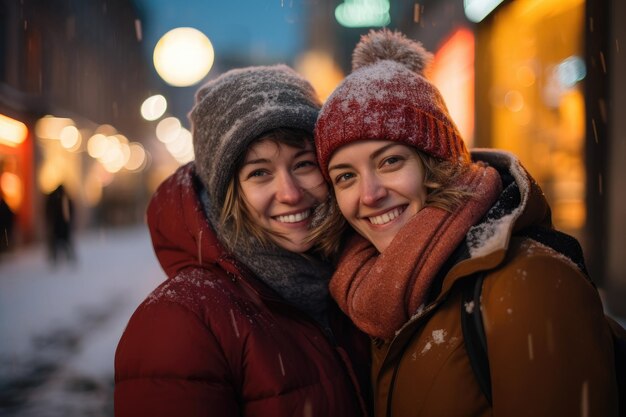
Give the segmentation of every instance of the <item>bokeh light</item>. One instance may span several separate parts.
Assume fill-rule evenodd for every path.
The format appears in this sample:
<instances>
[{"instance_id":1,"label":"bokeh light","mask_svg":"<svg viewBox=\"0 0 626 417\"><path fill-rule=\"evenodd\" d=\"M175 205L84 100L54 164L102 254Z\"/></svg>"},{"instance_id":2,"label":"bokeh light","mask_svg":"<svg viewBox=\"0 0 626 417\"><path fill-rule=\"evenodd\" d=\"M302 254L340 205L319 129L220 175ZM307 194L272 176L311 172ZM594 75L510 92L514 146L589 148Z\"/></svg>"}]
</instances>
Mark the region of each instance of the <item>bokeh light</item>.
<instances>
[{"instance_id":1,"label":"bokeh light","mask_svg":"<svg viewBox=\"0 0 626 417\"><path fill-rule=\"evenodd\" d=\"M48 115L38 120L35 126L35 132L38 137L45 139L58 140L60 139L62 130L66 127L71 126L75 126L74 120L67 118L61 118Z\"/></svg>"},{"instance_id":2,"label":"bokeh light","mask_svg":"<svg viewBox=\"0 0 626 417\"><path fill-rule=\"evenodd\" d=\"M159 122L156 128L156 133L158 140L164 143L168 143L174 141L178 136L182 128L180 122L177 118L173 117L169 117L164 119Z\"/></svg>"},{"instance_id":3,"label":"bokeh light","mask_svg":"<svg viewBox=\"0 0 626 417\"><path fill-rule=\"evenodd\" d=\"M130 155L124 167L130 171L138 171L144 168L146 164L147 160L146 156L146 152L143 146L139 143L131 143L129 145Z\"/></svg>"},{"instance_id":4,"label":"bokeh light","mask_svg":"<svg viewBox=\"0 0 626 417\"><path fill-rule=\"evenodd\" d=\"M0 175L0 188L5 201L12 211L17 212L21 207L24 195L24 190L22 181L19 176L11 172L5 172Z\"/></svg>"},{"instance_id":5,"label":"bokeh light","mask_svg":"<svg viewBox=\"0 0 626 417\"><path fill-rule=\"evenodd\" d=\"M0 143L10 146L14 147L24 142L28 134L28 130L25 124L17 120L11 118L7 116L0 114Z\"/></svg>"},{"instance_id":6,"label":"bokeh light","mask_svg":"<svg viewBox=\"0 0 626 417\"><path fill-rule=\"evenodd\" d=\"M359 27L380 27L388 25L391 22L389 13L390 5L388 0L344 0L344 2L338 5L335 11L336 20L343 26L352 28Z\"/></svg>"},{"instance_id":7,"label":"bokeh light","mask_svg":"<svg viewBox=\"0 0 626 417\"><path fill-rule=\"evenodd\" d=\"M149 121L157 120L159 118L164 114L167 108L167 101L164 96L160 95L153 95L145 100L142 105L140 110L143 118Z\"/></svg>"},{"instance_id":8,"label":"bokeh light","mask_svg":"<svg viewBox=\"0 0 626 417\"><path fill-rule=\"evenodd\" d=\"M204 78L212 67L214 59L214 50L210 41L203 33L196 29L188 27L180 27L167 32L158 42L154 50L153 59L156 70L163 80L173 86L181 87L195 84Z\"/></svg>"},{"instance_id":9,"label":"bokeh light","mask_svg":"<svg viewBox=\"0 0 626 417\"><path fill-rule=\"evenodd\" d=\"M60 131L59 138L61 144L65 149L73 151L78 149L82 141L81 135L78 129L74 125L70 125L65 127Z\"/></svg>"}]
</instances>

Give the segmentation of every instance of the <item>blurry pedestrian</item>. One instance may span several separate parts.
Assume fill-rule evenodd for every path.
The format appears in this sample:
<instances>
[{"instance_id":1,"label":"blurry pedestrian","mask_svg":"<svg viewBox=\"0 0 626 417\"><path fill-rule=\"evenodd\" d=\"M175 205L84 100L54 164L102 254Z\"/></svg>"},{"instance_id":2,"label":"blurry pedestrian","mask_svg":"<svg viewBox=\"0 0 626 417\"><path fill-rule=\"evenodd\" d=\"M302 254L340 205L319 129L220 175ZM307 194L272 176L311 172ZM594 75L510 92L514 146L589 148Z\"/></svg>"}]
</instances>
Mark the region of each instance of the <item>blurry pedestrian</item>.
<instances>
[{"instance_id":1,"label":"blurry pedestrian","mask_svg":"<svg viewBox=\"0 0 626 417\"><path fill-rule=\"evenodd\" d=\"M159 187L148 206L147 219L155 252L168 278L136 309L118 345L115 362L115 416L127 416L291 416L359 416L367 414L362 385L368 384L369 346L367 337L356 329L332 301L327 290L332 267L317 256L307 239L311 217L317 206L327 198L328 189L316 162L312 133L320 105L310 84L284 65L231 70L200 88L190 115L193 131L195 162L183 166Z\"/></svg>"},{"instance_id":2,"label":"blurry pedestrian","mask_svg":"<svg viewBox=\"0 0 626 417\"><path fill-rule=\"evenodd\" d=\"M468 152L438 90L422 74L430 56L419 43L387 30L365 35L353 53L353 71L325 102L316 125L316 144L320 168L335 190L328 214L318 233L328 251L336 251L347 222L357 233L348 239L329 287L333 296L358 327L373 337L372 376L376 416L596 416L617 416L617 388L612 336L597 292L587 275L578 241L552 228L549 206L539 187L513 154L493 149Z\"/></svg>"},{"instance_id":3,"label":"blurry pedestrian","mask_svg":"<svg viewBox=\"0 0 626 417\"><path fill-rule=\"evenodd\" d=\"M46 196L45 203L46 233L47 244L49 260L53 264L57 264L60 256L64 256L66 260L73 263L76 259L72 236L74 219L74 206L73 202L67 193L64 186L61 183L56 189Z\"/></svg>"}]
</instances>

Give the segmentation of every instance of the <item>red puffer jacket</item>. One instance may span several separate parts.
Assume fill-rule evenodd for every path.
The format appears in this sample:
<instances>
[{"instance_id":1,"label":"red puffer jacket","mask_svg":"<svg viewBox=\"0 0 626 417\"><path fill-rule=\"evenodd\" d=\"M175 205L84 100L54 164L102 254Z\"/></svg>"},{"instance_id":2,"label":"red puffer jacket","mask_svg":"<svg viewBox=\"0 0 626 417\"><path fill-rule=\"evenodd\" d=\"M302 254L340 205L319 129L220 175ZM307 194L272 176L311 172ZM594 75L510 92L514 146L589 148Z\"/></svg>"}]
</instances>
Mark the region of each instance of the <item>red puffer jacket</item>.
<instances>
[{"instance_id":1,"label":"red puffer jacket","mask_svg":"<svg viewBox=\"0 0 626 417\"><path fill-rule=\"evenodd\" d=\"M367 416L366 396L369 374L369 339L355 329L346 317L334 305L330 323L337 341L331 341L313 320L287 303L253 276L221 247L207 222L195 190L197 180L193 171L193 163L181 168L159 187L148 209L148 222L155 251L168 279L141 304L133 315L118 345L115 361L115 416L249 416Z\"/></svg>"}]
</instances>

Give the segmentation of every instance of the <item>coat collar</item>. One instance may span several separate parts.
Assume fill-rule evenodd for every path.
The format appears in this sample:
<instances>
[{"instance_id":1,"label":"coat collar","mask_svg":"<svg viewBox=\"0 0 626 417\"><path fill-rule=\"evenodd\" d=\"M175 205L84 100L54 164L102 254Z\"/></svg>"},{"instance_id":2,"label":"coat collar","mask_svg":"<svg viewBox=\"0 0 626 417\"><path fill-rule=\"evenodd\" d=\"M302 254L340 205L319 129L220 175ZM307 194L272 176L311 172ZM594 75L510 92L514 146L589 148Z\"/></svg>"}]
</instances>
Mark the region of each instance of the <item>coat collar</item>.
<instances>
[{"instance_id":1,"label":"coat collar","mask_svg":"<svg viewBox=\"0 0 626 417\"><path fill-rule=\"evenodd\" d=\"M234 281L243 283L243 289L254 298L260 297L268 301L283 302L281 298L271 289L255 278L251 272L228 252L221 243L207 220L198 194L202 186L192 162L181 167L161 184L152 197L147 210L147 221L155 253L169 280L188 267L205 268L220 268Z\"/></svg>"},{"instance_id":2,"label":"coat collar","mask_svg":"<svg viewBox=\"0 0 626 417\"><path fill-rule=\"evenodd\" d=\"M538 225L551 228L552 224L550 208L540 187L523 166L517 157L510 153L505 151L482 149L472 150L472 158L474 162L484 162L496 169L500 174L503 181L503 191L499 198L482 220L468 231L464 244L464 258L452 266L443 283L441 293L445 294L459 278L472 274L481 270L493 269L502 262L506 254L511 238L514 233L533 225Z\"/></svg>"}]
</instances>

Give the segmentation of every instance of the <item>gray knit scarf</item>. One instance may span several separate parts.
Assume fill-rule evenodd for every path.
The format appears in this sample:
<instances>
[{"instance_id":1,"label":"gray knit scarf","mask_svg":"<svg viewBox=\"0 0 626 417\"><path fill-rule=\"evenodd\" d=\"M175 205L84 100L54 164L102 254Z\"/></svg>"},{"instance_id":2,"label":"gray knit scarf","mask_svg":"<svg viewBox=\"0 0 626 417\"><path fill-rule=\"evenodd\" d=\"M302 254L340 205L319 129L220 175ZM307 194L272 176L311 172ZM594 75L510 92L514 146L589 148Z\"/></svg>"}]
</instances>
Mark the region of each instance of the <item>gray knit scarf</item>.
<instances>
[{"instance_id":1,"label":"gray knit scarf","mask_svg":"<svg viewBox=\"0 0 626 417\"><path fill-rule=\"evenodd\" d=\"M228 226L221 223L217 217L217 210L211 210L211 204L206 189L201 189L200 194L206 216L221 243L242 263L253 272L255 276L275 291L289 303L302 310L317 321L325 330L329 332L328 317L328 307L330 301L328 283L333 272L332 265L312 255L304 255L288 251L271 243L264 245L256 239L250 236L246 239L241 239L233 245L232 239L227 239L230 235Z\"/></svg>"}]
</instances>

